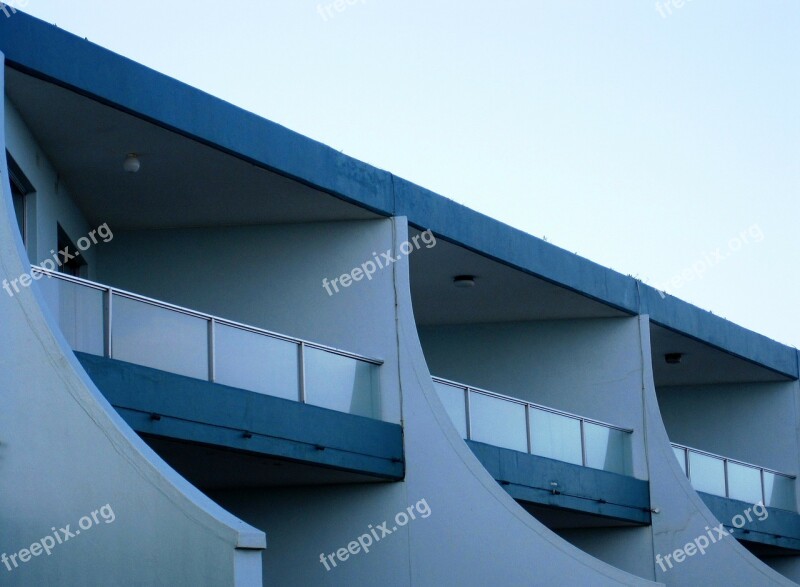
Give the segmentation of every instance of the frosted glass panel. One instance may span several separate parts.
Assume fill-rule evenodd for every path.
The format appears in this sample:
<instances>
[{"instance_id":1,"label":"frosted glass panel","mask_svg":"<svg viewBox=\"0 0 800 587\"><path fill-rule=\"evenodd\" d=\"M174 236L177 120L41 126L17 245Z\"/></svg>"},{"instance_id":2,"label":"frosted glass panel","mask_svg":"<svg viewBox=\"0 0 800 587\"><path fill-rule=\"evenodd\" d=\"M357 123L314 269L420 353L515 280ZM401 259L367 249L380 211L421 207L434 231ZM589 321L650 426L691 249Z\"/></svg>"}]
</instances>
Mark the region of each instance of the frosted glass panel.
<instances>
[{"instance_id":1,"label":"frosted glass panel","mask_svg":"<svg viewBox=\"0 0 800 587\"><path fill-rule=\"evenodd\" d=\"M514 403L470 391L471 440L527 453L527 441L525 407L520 404Z\"/></svg>"},{"instance_id":2,"label":"frosted glass panel","mask_svg":"<svg viewBox=\"0 0 800 587\"><path fill-rule=\"evenodd\" d=\"M208 351L207 320L119 296L114 296L112 306L112 324L113 358L173 373L200 379L208 379Z\"/></svg>"},{"instance_id":3,"label":"frosted glass panel","mask_svg":"<svg viewBox=\"0 0 800 587\"><path fill-rule=\"evenodd\" d=\"M103 328L104 320L103 291L93 288L47 276L43 276L38 281L49 306L56 316L60 329L71 348L75 351L104 356L104 332Z\"/></svg>"},{"instance_id":4,"label":"frosted glass panel","mask_svg":"<svg viewBox=\"0 0 800 587\"><path fill-rule=\"evenodd\" d=\"M673 451L685 476L686 474L686 453L685 449L673 447Z\"/></svg>"},{"instance_id":5,"label":"frosted glass panel","mask_svg":"<svg viewBox=\"0 0 800 587\"><path fill-rule=\"evenodd\" d=\"M761 480L760 469L745 466L728 461L728 497L754 504L762 500Z\"/></svg>"},{"instance_id":6,"label":"frosted glass panel","mask_svg":"<svg viewBox=\"0 0 800 587\"><path fill-rule=\"evenodd\" d=\"M795 492L795 488L796 480L764 471L764 490L766 502L766 506L796 511L797 507Z\"/></svg>"},{"instance_id":7,"label":"frosted glass panel","mask_svg":"<svg viewBox=\"0 0 800 587\"><path fill-rule=\"evenodd\" d=\"M215 378L218 383L295 401L299 400L298 344L278 339L222 324L215 324Z\"/></svg>"},{"instance_id":8,"label":"frosted glass panel","mask_svg":"<svg viewBox=\"0 0 800 587\"><path fill-rule=\"evenodd\" d=\"M465 391L464 389L436 382L434 382L434 387L448 415L462 438L467 438Z\"/></svg>"},{"instance_id":9,"label":"frosted glass panel","mask_svg":"<svg viewBox=\"0 0 800 587\"><path fill-rule=\"evenodd\" d=\"M629 433L586 422L584 426L586 461L586 466L625 475L632 475L631 437Z\"/></svg>"},{"instance_id":10,"label":"frosted glass panel","mask_svg":"<svg viewBox=\"0 0 800 587\"><path fill-rule=\"evenodd\" d=\"M582 457L580 421L576 419L542 410L531 408L530 414L531 441L533 454L566 462L581 465Z\"/></svg>"},{"instance_id":11,"label":"frosted glass panel","mask_svg":"<svg viewBox=\"0 0 800 587\"><path fill-rule=\"evenodd\" d=\"M715 495L725 497L725 487L724 464L722 460L717 458L689 451L690 475L691 484L696 490Z\"/></svg>"},{"instance_id":12,"label":"frosted glass panel","mask_svg":"<svg viewBox=\"0 0 800 587\"><path fill-rule=\"evenodd\" d=\"M307 403L347 413L376 418L380 418L380 408L378 394L378 376L375 366L366 362L308 347L305 350L306 363L305 367Z\"/></svg>"}]
</instances>

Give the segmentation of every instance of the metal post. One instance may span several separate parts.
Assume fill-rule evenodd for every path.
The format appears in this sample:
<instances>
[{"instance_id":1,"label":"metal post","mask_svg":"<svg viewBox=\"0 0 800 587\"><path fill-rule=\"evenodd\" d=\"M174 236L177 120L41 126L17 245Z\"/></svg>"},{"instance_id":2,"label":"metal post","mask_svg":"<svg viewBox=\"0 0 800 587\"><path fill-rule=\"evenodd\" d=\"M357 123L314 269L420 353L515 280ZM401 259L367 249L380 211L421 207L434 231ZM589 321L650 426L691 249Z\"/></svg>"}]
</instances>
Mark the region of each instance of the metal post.
<instances>
[{"instance_id":1,"label":"metal post","mask_svg":"<svg viewBox=\"0 0 800 587\"><path fill-rule=\"evenodd\" d=\"M109 288L104 291L104 357L109 358L113 358L112 335L112 308L113 290Z\"/></svg>"},{"instance_id":2,"label":"metal post","mask_svg":"<svg viewBox=\"0 0 800 587\"><path fill-rule=\"evenodd\" d=\"M581 444L582 456L582 464L585 468L587 466L586 451L585 424L584 420L580 419Z\"/></svg>"},{"instance_id":3,"label":"metal post","mask_svg":"<svg viewBox=\"0 0 800 587\"><path fill-rule=\"evenodd\" d=\"M299 392L299 401L302 403L307 403L306 388L305 359L305 344L301 341L298 345L298 370Z\"/></svg>"},{"instance_id":4,"label":"metal post","mask_svg":"<svg viewBox=\"0 0 800 587\"><path fill-rule=\"evenodd\" d=\"M215 359L215 334L216 320L212 317L208 319L207 343L208 353L208 380L211 382L215 382L216 378Z\"/></svg>"},{"instance_id":5,"label":"metal post","mask_svg":"<svg viewBox=\"0 0 800 587\"><path fill-rule=\"evenodd\" d=\"M526 433L527 443L527 450L529 454L533 454L532 451L531 425L530 412L530 405L526 403L525 406Z\"/></svg>"},{"instance_id":6,"label":"metal post","mask_svg":"<svg viewBox=\"0 0 800 587\"><path fill-rule=\"evenodd\" d=\"M472 437L471 422L471 412L470 391L468 387L464 387L465 397L465 402L466 424L466 436L469 441Z\"/></svg>"},{"instance_id":7,"label":"metal post","mask_svg":"<svg viewBox=\"0 0 800 587\"><path fill-rule=\"evenodd\" d=\"M729 494L728 471L728 459L723 459L724 469L724 475L725 493L725 497L730 497Z\"/></svg>"}]
</instances>

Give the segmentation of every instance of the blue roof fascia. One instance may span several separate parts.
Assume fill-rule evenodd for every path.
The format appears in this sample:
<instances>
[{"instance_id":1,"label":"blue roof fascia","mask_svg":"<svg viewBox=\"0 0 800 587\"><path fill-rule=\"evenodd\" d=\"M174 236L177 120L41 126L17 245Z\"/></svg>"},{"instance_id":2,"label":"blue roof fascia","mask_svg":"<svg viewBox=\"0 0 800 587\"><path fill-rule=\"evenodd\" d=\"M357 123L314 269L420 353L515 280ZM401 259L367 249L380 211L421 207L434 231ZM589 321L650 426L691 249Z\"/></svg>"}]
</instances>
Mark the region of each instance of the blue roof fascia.
<instances>
[{"instance_id":1,"label":"blue roof fascia","mask_svg":"<svg viewBox=\"0 0 800 587\"><path fill-rule=\"evenodd\" d=\"M437 236L501 262L631 314L648 313L656 323L793 378L798 378L798 351L732 323L626 276L509 226L408 181L343 154L327 146L178 81L19 11L10 18L0 18L0 48L10 65L181 134L385 216L406 216L413 227L432 230Z\"/></svg>"}]
</instances>

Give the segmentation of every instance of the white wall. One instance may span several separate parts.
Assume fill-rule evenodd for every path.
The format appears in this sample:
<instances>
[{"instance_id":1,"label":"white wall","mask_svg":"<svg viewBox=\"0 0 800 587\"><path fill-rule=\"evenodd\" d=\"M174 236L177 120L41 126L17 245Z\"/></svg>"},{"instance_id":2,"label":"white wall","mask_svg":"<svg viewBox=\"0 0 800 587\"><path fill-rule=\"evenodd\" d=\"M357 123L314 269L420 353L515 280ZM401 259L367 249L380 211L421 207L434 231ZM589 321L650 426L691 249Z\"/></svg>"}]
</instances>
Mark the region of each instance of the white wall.
<instances>
[{"instance_id":1,"label":"white wall","mask_svg":"<svg viewBox=\"0 0 800 587\"><path fill-rule=\"evenodd\" d=\"M57 223L61 225L74 243L97 227L90 226L71 196L69 190L29 129L10 99L6 96L4 101L6 121L5 127L6 148L35 188L35 193L26 195L26 204L30 208L27 216L29 231L28 247L29 259L32 264L38 264L45 259L54 257L52 251L57 251ZM95 260L96 249L92 246L82 253L89 266L89 277L92 277Z\"/></svg>"},{"instance_id":2,"label":"white wall","mask_svg":"<svg viewBox=\"0 0 800 587\"><path fill-rule=\"evenodd\" d=\"M719 385L659 387L657 393L662 416L671 441L791 474L798 474L800 438L797 402L798 382L784 383L751 383Z\"/></svg>"},{"instance_id":3,"label":"white wall","mask_svg":"<svg viewBox=\"0 0 800 587\"><path fill-rule=\"evenodd\" d=\"M382 220L307 224L116 232L113 241L98 248L98 280L110 285L247 324L325 344L385 361L380 370L382 419L393 422L400 422L400 405L397 375L397 339L394 315L395 299L392 268L377 271L371 280L363 279L330 296L322 286L323 278L333 279L371 259L373 250L380 252L391 248L393 236L392 221Z\"/></svg>"},{"instance_id":4,"label":"white wall","mask_svg":"<svg viewBox=\"0 0 800 587\"><path fill-rule=\"evenodd\" d=\"M245 586L260 582L260 551L264 546L264 534L228 514L177 475L126 425L85 374L49 314L43 311L44 301L36 289L26 288L12 297L0 292L0 376L3 401L0 420L0 553L16 554L68 524L76 532L80 519L105 505L112 514L53 548L50 555L42 553L10 570L0 565L0 582L4 585L172 585ZM0 164L2 174L0 208L0 279L12 279L29 269L13 212L7 166L3 157ZM18 162L37 180L35 155L17 147ZM52 220L61 216L55 211L47 216Z\"/></svg>"},{"instance_id":5,"label":"white wall","mask_svg":"<svg viewBox=\"0 0 800 587\"><path fill-rule=\"evenodd\" d=\"M434 375L596 419L635 430L632 438L634 475L642 480L647 478L642 436L642 408L640 356L637 319L633 318L548 321L427 327L421 328L419 334L427 362Z\"/></svg>"}]
</instances>

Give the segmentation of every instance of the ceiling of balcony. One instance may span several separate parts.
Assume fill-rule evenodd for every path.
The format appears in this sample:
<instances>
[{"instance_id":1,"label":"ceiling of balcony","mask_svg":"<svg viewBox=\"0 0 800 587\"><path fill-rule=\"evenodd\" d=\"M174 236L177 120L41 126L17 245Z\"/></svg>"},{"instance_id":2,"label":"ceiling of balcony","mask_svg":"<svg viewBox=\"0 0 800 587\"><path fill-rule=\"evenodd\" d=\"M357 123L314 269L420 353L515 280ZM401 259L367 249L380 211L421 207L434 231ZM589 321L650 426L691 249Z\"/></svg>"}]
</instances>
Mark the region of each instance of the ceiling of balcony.
<instances>
[{"instance_id":1,"label":"ceiling of balcony","mask_svg":"<svg viewBox=\"0 0 800 587\"><path fill-rule=\"evenodd\" d=\"M95 226L106 222L117 230L133 229L354 220L378 217L371 212L158 126L53 84L6 67L6 93L23 118L89 222ZM121 166L128 152L139 153L142 165L138 174L126 173Z\"/></svg>"},{"instance_id":2,"label":"ceiling of balcony","mask_svg":"<svg viewBox=\"0 0 800 587\"><path fill-rule=\"evenodd\" d=\"M650 331L655 386L698 385L757 382L783 382L791 379L771 370L661 326L651 324ZM683 355L679 364L667 364L665 357L666 353L679 353Z\"/></svg>"},{"instance_id":3,"label":"ceiling of balcony","mask_svg":"<svg viewBox=\"0 0 800 587\"><path fill-rule=\"evenodd\" d=\"M416 324L428 326L432 325L562 319L621 317L630 315L597 301L523 272L456 245L440 240L431 248L421 247L410 254L411 286ZM475 275L475 287L461 289L454 286L453 278L459 275Z\"/></svg>"}]
</instances>

